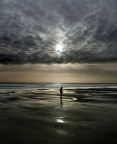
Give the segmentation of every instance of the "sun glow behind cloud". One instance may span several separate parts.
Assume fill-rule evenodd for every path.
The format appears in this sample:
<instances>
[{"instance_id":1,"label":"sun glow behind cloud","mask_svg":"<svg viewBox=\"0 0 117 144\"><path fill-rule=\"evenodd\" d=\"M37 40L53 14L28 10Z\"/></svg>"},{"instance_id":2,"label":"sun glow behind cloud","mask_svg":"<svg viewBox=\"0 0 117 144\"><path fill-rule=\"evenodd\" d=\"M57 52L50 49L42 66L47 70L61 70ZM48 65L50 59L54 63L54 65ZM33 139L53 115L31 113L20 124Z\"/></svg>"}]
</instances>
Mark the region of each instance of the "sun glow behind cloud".
<instances>
[{"instance_id":1,"label":"sun glow behind cloud","mask_svg":"<svg viewBox=\"0 0 117 144\"><path fill-rule=\"evenodd\" d=\"M56 35L55 36L57 41L55 47L55 51L57 55L61 56L61 54L65 51L66 51L65 47L66 48L65 42L67 41L66 32L67 34L67 28L66 30L63 26L63 30L59 29L56 30Z\"/></svg>"},{"instance_id":2,"label":"sun glow behind cloud","mask_svg":"<svg viewBox=\"0 0 117 144\"><path fill-rule=\"evenodd\" d=\"M57 44L55 48L56 52L56 53L60 55L64 50L64 46L62 42L61 42Z\"/></svg>"},{"instance_id":3,"label":"sun glow behind cloud","mask_svg":"<svg viewBox=\"0 0 117 144\"><path fill-rule=\"evenodd\" d=\"M58 1L52 0L35 0L35 3L31 0L0 0L0 30L1 28L0 37L0 63L5 64L21 64L32 63L49 64L56 63L60 64L65 63L110 63L117 62L117 13L117 0L98 0L63 0L65 1L59 0Z\"/></svg>"},{"instance_id":4,"label":"sun glow behind cloud","mask_svg":"<svg viewBox=\"0 0 117 144\"><path fill-rule=\"evenodd\" d=\"M36 0L35 2L31 0L23 0L19 1L13 0L0 0L0 30L1 28L0 37L0 64L5 64L4 66L0 65L0 81L16 81L57 82L113 82L117 81L117 76L115 67L117 67L117 0L98 0L63 0L65 1L59 0L58 1L52 0Z\"/></svg>"}]
</instances>

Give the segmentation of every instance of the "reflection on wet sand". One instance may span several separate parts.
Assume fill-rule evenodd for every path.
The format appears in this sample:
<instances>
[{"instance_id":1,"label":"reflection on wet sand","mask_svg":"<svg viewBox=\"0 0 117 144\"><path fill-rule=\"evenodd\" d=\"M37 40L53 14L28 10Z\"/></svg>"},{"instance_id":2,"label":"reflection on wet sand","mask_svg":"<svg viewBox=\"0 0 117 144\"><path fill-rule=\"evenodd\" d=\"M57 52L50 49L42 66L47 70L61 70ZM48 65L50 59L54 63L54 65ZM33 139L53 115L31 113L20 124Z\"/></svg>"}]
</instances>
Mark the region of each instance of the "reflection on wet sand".
<instances>
[{"instance_id":1,"label":"reflection on wet sand","mask_svg":"<svg viewBox=\"0 0 117 144\"><path fill-rule=\"evenodd\" d=\"M75 144L79 143L86 144L106 143L107 144L116 144L117 140L116 136L117 134L117 119L116 115L117 105L117 89L103 89L96 89L90 90L84 89L75 91L70 89L64 90L64 94L61 98L58 91L57 94L57 90L53 91L41 90L35 89L37 90L28 90L22 91L24 90L10 91L0 91L0 137L1 143L6 144L27 144L25 143L36 144L38 143L43 144L47 143L50 144L71 144L71 143Z\"/></svg>"},{"instance_id":2,"label":"reflection on wet sand","mask_svg":"<svg viewBox=\"0 0 117 144\"><path fill-rule=\"evenodd\" d=\"M58 118L57 121L59 123L64 123L64 121L62 119Z\"/></svg>"},{"instance_id":3,"label":"reflection on wet sand","mask_svg":"<svg viewBox=\"0 0 117 144\"><path fill-rule=\"evenodd\" d=\"M60 97L60 108L63 108L63 104L62 97Z\"/></svg>"}]
</instances>

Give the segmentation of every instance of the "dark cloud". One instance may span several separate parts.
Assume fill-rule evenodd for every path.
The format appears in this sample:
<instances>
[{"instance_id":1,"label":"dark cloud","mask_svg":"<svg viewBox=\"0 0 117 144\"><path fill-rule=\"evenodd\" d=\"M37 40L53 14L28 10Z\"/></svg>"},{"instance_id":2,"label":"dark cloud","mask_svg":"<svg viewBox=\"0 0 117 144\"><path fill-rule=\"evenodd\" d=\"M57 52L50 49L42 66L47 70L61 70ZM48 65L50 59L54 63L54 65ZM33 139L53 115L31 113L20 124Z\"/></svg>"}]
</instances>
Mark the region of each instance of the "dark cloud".
<instances>
[{"instance_id":1,"label":"dark cloud","mask_svg":"<svg viewBox=\"0 0 117 144\"><path fill-rule=\"evenodd\" d=\"M117 62L117 0L82 0L19 0L1 0L0 3L0 63L5 64L13 64L36 63L44 63L48 64L55 63L98 63ZM55 50L58 44L63 45L63 51Z\"/></svg>"}]
</instances>

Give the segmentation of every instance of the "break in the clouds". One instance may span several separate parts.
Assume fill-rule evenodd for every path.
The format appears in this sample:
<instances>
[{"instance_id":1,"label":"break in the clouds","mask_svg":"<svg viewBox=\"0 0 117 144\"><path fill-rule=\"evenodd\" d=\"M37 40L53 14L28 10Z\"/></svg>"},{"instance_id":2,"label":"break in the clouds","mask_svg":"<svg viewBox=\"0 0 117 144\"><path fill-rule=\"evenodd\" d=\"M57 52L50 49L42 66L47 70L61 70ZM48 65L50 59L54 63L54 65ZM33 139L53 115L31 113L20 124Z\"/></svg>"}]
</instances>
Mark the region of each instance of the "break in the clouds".
<instances>
[{"instance_id":1,"label":"break in the clouds","mask_svg":"<svg viewBox=\"0 0 117 144\"><path fill-rule=\"evenodd\" d=\"M5 64L13 64L36 63L43 63L47 64L54 63L96 63L117 62L117 0L0 0L0 63Z\"/></svg>"}]
</instances>

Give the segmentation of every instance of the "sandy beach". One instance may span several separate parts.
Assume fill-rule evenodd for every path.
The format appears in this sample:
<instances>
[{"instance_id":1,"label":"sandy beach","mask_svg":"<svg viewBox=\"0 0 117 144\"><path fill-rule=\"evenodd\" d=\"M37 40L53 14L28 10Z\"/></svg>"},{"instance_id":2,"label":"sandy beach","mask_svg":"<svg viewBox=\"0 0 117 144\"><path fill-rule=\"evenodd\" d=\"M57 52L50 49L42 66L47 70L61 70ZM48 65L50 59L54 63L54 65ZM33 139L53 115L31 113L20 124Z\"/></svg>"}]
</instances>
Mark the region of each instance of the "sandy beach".
<instances>
[{"instance_id":1,"label":"sandy beach","mask_svg":"<svg viewBox=\"0 0 117 144\"><path fill-rule=\"evenodd\" d=\"M90 89L64 89L62 100L60 98L59 89L39 89L17 90L0 90L0 143L3 144L105 144L117 144L117 88L92 88L94 89L88 88Z\"/></svg>"},{"instance_id":2,"label":"sandy beach","mask_svg":"<svg viewBox=\"0 0 117 144\"><path fill-rule=\"evenodd\" d=\"M117 0L0 0L0 144L117 144Z\"/></svg>"}]
</instances>

